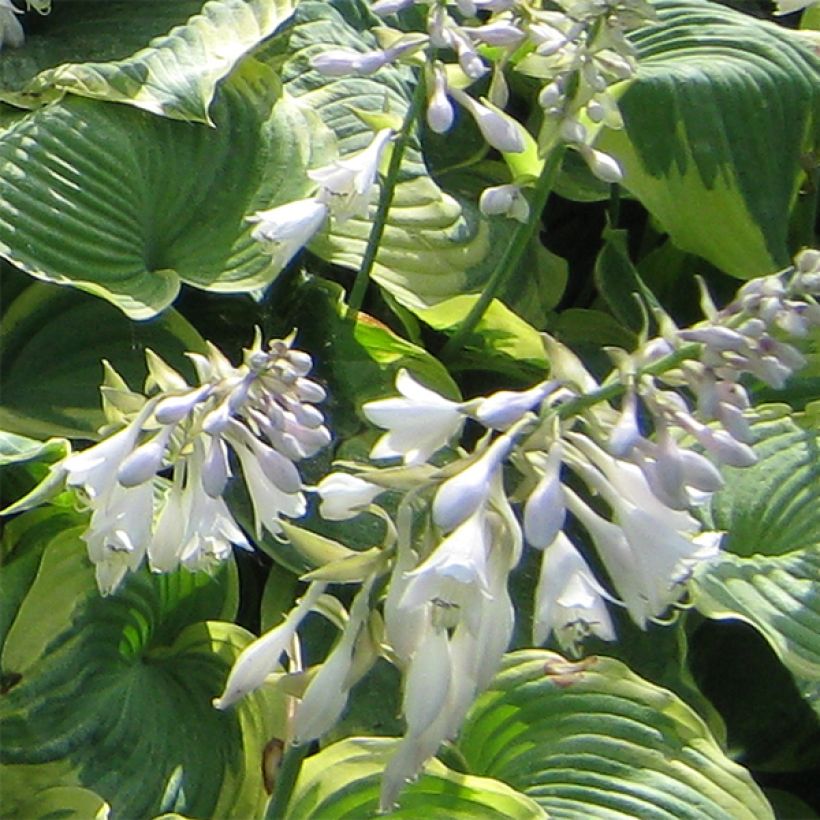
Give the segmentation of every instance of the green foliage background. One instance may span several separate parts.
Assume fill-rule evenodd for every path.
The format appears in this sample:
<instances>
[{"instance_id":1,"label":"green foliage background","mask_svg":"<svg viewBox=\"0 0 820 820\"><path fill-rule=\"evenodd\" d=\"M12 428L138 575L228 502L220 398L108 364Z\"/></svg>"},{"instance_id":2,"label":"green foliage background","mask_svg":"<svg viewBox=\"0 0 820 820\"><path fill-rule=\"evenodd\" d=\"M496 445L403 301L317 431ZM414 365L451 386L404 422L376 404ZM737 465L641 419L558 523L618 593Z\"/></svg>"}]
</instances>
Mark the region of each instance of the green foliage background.
<instances>
[{"instance_id":1,"label":"green foliage background","mask_svg":"<svg viewBox=\"0 0 820 820\"><path fill-rule=\"evenodd\" d=\"M26 45L0 53L0 251L2 270L0 449L3 505L29 492L76 439L93 439L102 421L97 389L104 357L135 386L142 384L147 347L186 372L184 352L202 350L208 338L234 358L259 324L268 337L299 328L299 344L315 356L339 456L360 457L374 439L358 412L363 401L390 394L396 369L406 366L442 394L464 396L533 383L548 365L537 332L547 329L600 368L605 344L634 348L641 319L627 293L641 280L682 324L696 316L695 272L718 294L730 295L740 280L780 270L801 246L815 244L820 63L811 42L785 27L707 0L654 0L660 23L631 33L641 63L637 78L619 91L626 129L602 134L598 146L617 157L626 170L623 189L611 192L568 155L536 236L515 275L456 354L440 360L443 343L468 313L511 238L512 223L480 215L477 194L505 172L467 121L458 123L457 151L434 134L415 133L403 164L365 309L352 324L345 314L345 291L361 261L371 224L360 218L322 232L287 270L276 270L251 236L247 215L307 195L306 171L368 144L370 129L355 111L405 113L416 81L410 68L384 68L371 77L325 78L310 67L311 56L331 47L373 48L372 17L364 3L269 0L55 1L49 17L28 16ZM727 532L722 558L697 575L691 611L645 635L621 622L618 645L590 645L591 658L573 665L521 638L489 691L474 705L460 739L403 794L396 817L816 817L820 699L820 513L817 457L818 339L805 342L810 366L778 395L755 430L758 466L727 475L706 522ZM46 506L8 519L3 533L0 615L0 750L3 817L112 816L263 817L268 803L261 763L283 731L285 694L271 686L224 714L211 708L233 660L259 629L276 621L300 590L293 550L271 541L212 575L135 573L113 599L100 599L79 536L85 521L64 494ZM306 760L287 811L291 818L369 816L376 810L379 773L399 731L397 677L385 663L357 688L339 735ZM516 577L521 622L526 621L535 570L524 564ZM353 522L342 539L363 548L375 542L372 524ZM534 86L519 76L514 89L518 106L532 109ZM313 623L310 635L319 647L329 641L328 629ZM318 478L333 454L324 454L310 467ZM538 160L529 156L520 172L538 173Z\"/></svg>"}]
</instances>

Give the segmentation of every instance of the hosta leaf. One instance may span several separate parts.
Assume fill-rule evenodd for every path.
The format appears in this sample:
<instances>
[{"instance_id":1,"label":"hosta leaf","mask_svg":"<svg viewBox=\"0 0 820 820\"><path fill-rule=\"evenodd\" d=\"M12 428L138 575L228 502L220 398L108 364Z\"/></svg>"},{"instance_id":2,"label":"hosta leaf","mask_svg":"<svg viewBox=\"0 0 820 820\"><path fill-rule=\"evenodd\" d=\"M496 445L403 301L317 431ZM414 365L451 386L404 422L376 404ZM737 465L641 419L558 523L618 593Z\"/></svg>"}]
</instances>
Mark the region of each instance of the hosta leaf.
<instances>
[{"instance_id":1,"label":"hosta leaf","mask_svg":"<svg viewBox=\"0 0 820 820\"><path fill-rule=\"evenodd\" d=\"M795 675L799 687L820 712L818 692L820 681L820 467L817 429L804 430L788 417L781 417L753 425L759 462L746 470L726 470L726 487L713 497L711 525L728 533L723 542L724 552L716 562L703 566L695 577L694 602L699 611L711 618L737 618L751 624L764 635L787 668Z\"/></svg>"},{"instance_id":2,"label":"hosta leaf","mask_svg":"<svg viewBox=\"0 0 820 820\"><path fill-rule=\"evenodd\" d=\"M185 0L169 3L158 0L140 0L129 2L86 0L62 0L55 5L39 32L28 37L23 48L5 55L0 67L0 89L0 99L27 107L71 92L82 96L127 103L151 112L178 119L210 122L208 112L217 84L249 50L271 34L292 14L295 3L288 0Z\"/></svg>"},{"instance_id":3,"label":"hosta leaf","mask_svg":"<svg viewBox=\"0 0 820 820\"><path fill-rule=\"evenodd\" d=\"M107 359L135 390L141 390L145 379L145 348L152 349L193 381L194 372L183 352L203 352L204 342L194 328L178 313L170 311L151 324L134 324L113 306L76 291L33 282L17 298L5 304L0 341L3 351L3 389L0 398L0 425L7 430L38 436L57 434L68 436L91 437L104 422L99 390L103 375L102 358Z\"/></svg>"},{"instance_id":4,"label":"hosta leaf","mask_svg":"<svg viewBox=\"0 0 820 820\"><path fill-rule=\"evenodd\" d=\"M549 815L564 818L612 818L635 817L672 820L713 818L760 820L774 815L749 773L726 757L699 716L673 694L638 677L617 660L595 656L573 664L555 654L537 649L510 654L495 680L470 711L458 743L471 772L500 779L535 799Z\"/></svg>"},{"instance_id":5,"label":"hosta leaf","mask_svg":"<svg viewBox=\"0 0 820 820\"><path fill-rule=\"evenodd\" d=\"M381 774L398 741L385 738L352 738L332 744L304 762L285 816L287 820L329 820L354 817L364 819L378 816L378 803ZM536 803L503 783L491 779L458 773L449 769L436 759L428 764L423 775L400 794L397 808L383 816L412 818L423 817L438 820L485 818L528 820L545 816Z\"/></svg>"},{"instance_id":6,"label":"hosta leaf","mask_svg":"<svg viewBox=\"0 0 820 820\"><path fill-rule=\"evenodd\" d=\"M211 110L217 127L170 121L123 105L103 104L72 97L20 119L0 137L0 252L32 276L80 288L113 302L132 318L145 319L166 308L174 299L182 282L214 291L237 292L260 289L274 277L268 257L251 238L246 216L255 210L303 195L307 180L293 169L304 168L311 148L304 115L285 102L271 108L278 94L274 72L251 60L223 84Z\"/></svg>"},{"instance_id":7,"label":"hosta leaf","mask_svg":"<svg viewBox=\"0 0 820 820\"><path fill-rule=\"evenodd\" d=\"M619 99L627 128L623 132L606 131L598 144L621 160L625 170L624 184L660 221L679 247L702 256L735 277L748 278L781 269L789 263L787 240L789 214L802 181L801 156L817 145L820 99L820 59L785 29L715 3L698 0L658 0L654 5L661 21L630 34L639 54L638 77Z\"/></svg>"},{"instance_id":8,"label":"hosta leaf","mask_svg":"<svg viewBox=\"0 0 820 820\"><path fill-rule=\"evenodd\" d=\"M19 816L31 820L80 820L109 820L110 805L93 791L78 787L68 786L47 788L39 791L21 807Z\"/></svg>"},{"instance_id":9,"label":"hosta leaf","mask_svg":"<svg viewBox=\"0 0 820 820\"><path fill-rule=\"evenodd\" d=\"M0 656L4 679L11 683L0 703L4 809L10 811L37 789L49 786L80 786L94 791L110 803L115 816L150 817L165 811L178 811L196 817L255 816L264 802L260 765L263 746L274 733L281 732L281 705L267 693L256 694L228 712L215 711L210 701L222 691L231 664L253 636L233 624L207 620L234 617L237 600L237 580L232 564L228 564L213 577L182 571L161 577L144 571L131 576L115 596L100 598L78 527L47 534L37 574L22 600Z\"/></svg>"}]
</instances>

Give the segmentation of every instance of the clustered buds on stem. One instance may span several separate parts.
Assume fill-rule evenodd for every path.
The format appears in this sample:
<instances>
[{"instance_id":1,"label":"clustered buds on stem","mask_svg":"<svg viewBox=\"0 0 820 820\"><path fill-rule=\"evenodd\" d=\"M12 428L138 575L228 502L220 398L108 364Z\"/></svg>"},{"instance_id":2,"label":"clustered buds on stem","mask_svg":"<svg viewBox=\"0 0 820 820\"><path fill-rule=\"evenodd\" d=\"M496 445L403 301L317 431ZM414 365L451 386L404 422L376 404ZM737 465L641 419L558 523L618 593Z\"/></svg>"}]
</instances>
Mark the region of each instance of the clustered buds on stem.
<instances>
[{"instance_id":1,"label":"clustered buds on stem","mask_svg":"<svg viewBox=\"0 0 820 820\"><path fill-rule=\"evenodd\" d=\"M147 358L149 371L145 395L133 393L110 367L102 393L110 428L120 428L98 444L64 459L56 468L64 474L67 485L76 488L92 519L84 536L102 593L114 593L128 571L137 569L146 556L153 571L168 572L181 564L191 569L208 568L228 556L232 544L249 549L249 541L235 521L222 495L238 461L254 509L256 537L264 530L278 536L281 516L298 517L305 513L306 503L297 463L314 455L332 440L316 404L324 399L324 388L307 378L312 363L309 355L292 348L293 338L273 341L263 349L259 333L252 347L245 351L244 363L236 368L212 345L206 355L190 354L200 385L191 387L181 375L149 351Z\"/></svg>"},{"instance_id":2,"label":"clustered buds on stem","mask_svg":"<svg viewBox=\"0 0 820 820\"><path fill-rule=\"evenodd\" d=\"M293 337L262 347L259 337L236 368L211 346L206 356L192 354L200 383L194 387L152 354L145 396L132 392L110 368L102 393L111 431L99 444L64 459L58 467L92 513L85 537L102 592L109 593L146 557L154 571L208 567L227 556L231 545L250 546L222 497L232 472L239 466L255 512L255 539L265 530L280 536L284 519L302 516L306 490L319 496L319 515L337 522L370 511L387 525L384 543L362 554L336 544L302 599L275 629L250 644L240 656L216 705L224 709L277 673L283 653L291 654L301 620L319 603L330 580L361 583L338 642L318 670L295 668L304 692L291 729L295 742L308 742L329 730L343 711L351 687L381 653L403 671L406 732L384 774L380 805L389 810L405 781L414 776L443 740L454 737L472 701L489 683L509 643L516 615L506 586L526 544L541 552L541 569L535 595L533 638L537 645L553 637L568 653L577 654L589 636L611 642L616 636L610 606L620 606L641 629L683 606L694 568L718 555L721 533L704 531L692 511L723 485L719 465L746 466L754 462L744 376L780 386L804 359L786 336L802 337L820 324L820 252L805 251L790 272L747 282L729 305L719 311L704 293L705 322L681 331L661 315L662 337L644 342L636 352L611 351L616 368L600 385L570 350L545 335L551 377L524 391L503 391L466 401L445 398L400 369L395 380L399 395L365 403L363 416L384 431L371 450L371 459L401 461L398 466L345 465L350 472L333 471L313 487L304 487L297 465L330 442L318 404L324 389L309 379L310 357L292 347ZM449 462L437 455L459 438L466 422L486 430L470 452L458 448ZM397 512L391 517L377 502L389 492Z\"/></svg>"}]
</instances>

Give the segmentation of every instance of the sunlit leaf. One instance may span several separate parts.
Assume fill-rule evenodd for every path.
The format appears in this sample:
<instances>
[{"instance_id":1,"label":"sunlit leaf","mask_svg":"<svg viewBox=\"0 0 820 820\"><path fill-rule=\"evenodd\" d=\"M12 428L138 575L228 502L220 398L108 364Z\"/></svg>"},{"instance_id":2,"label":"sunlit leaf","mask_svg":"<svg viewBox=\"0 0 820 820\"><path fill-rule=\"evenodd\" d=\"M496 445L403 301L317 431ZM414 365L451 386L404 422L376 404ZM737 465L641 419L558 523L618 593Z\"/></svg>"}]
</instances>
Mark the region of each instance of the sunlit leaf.
<instances>
[{"instance_id":1,"label":"sunlit leaf","mask_svg":"<svg viewBox=\"0 0 820 820\"><path fill-rule=\"evenodd\" d=\"M638 76L619 100L627 128L621 132L605 130L598 145L616 156L625 168L624 185L658 218L679 247L699 255L731 274L745 279L779 270L789 263L788 233L789 215L804 177L801 158L818 143L820 85L817 81L820 61L804 43L782 28L718 4L699 0L658 0L654 5L661 21L630 34L639 54Z\"/></svg>"},{"instance_id":2,"label":"sunlit leaf","mask_svg":"<svg viewBox=\"0 0 820 820\"><path fill-rule=\"evenodd\" d=\"M397 809L384 815L377 814L381 774L398 741L385 738L352 738L331 745L304 761L286 816L286 820L329 820L346 817L371 818L378 816L414 818L422 817L438 820L485 818L529 820L545 816L536 803L502 783L492 779L457 773L434 759L428 764L423 775L400 794Z\"/></svg>"},{"instance_id":3,"label":"sunlit leaf","mask_svg":"<svg viewBox=\"0 0 820 820\"><path fill-rule=\"evenodd\" d=\"M51 101L69 92L92 98L127 103L151 112L178 119L210 122L209 109L217 84L246 53L271 34L291 15L295 4L289 0L177 0L173 3L142 0L128 2L85 0L59 0L39 31L27 37L24 47L5 56L0 65L0 100L28 107Z\"/></svg>"},{"instance_id":4,"label":"sunlit leaf","mask_svg":"<svg viewBox=\"0 0 820 820\"><path fill-rule=\"evenodd\" d=\"M670 692L643 680L615 659L594 656L573 664L553 653L531 649L509 655L501 672L471 710L458 743L471 772L498 778L536 800L550 815L565 818L643 817L698 820L702 817L756 820L773 816L765 798L748 773L725 755L700 717Z\"/></svg>"},{"instance_id":5,"label":"sunlit leaf","mask_svg":"<svg viewBox=\"0 0 820 820\"><path fill-rule=\"evenodd\" d=\"M232 663L253 637L238 626L213 620L234 617L237 601L237 578L231 562L213 577L183 571L159 577L144 571L131 576L117 594L105 599L99 596L78 527L41 532L42 554L34 581L27 587L4 643L0 663L7 692L0 702L4 810L12 811L38 788L49 786L82 786L104 797L118 816L146 818L170 809L199 817L254 816L264 803L260 766L262 748L274 733L281 733L282 704L269 693L255 694L227 712L215 711L210 700L220 693ZM36 540L19 546L29 551L40 548ZM3 589L9 581L3 568Z\"/></svg>"},{"instance_id":6,"label":"sunlit leaf","mask_svg":"<svg viewBox=\"0 0 820 820\"><path fill-rule=\"evenodd\" d=\"M132 107L69 97L15 122L0 138L0 253L35 277L80 288L113 302L131 318L146 319L170 305L183 283L220 292L246 292L266 287L277 272L270 269L269 258L252 238L246 216L259 209L302 196L308 183L301 171L309 160L311 136L304 123L311 118L284 101L272 108L279 86L273 71L249 61L222 85L211 110L217 128L160 118Z\"/></svg>"}]
</instances>

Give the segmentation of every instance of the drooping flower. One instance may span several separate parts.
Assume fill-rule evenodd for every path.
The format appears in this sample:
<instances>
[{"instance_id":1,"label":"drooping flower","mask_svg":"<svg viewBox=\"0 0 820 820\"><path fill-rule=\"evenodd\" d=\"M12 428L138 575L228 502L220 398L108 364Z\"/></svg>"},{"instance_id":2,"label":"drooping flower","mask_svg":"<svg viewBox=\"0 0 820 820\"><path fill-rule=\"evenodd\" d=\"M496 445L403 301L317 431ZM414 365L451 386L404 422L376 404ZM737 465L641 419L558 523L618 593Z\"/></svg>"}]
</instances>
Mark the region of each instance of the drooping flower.
<instances>
[{"instance_id":1,"label":"drooping flower","mask_svg":"<svg viewBox=\"0 0 820 820\"><path fill-rule=\"evenodd\" d=\"M487 575L487 556L490 545L490 534L486 511L482 507L450 533L418 567L407 574L408 581L399 603L400 608L412 610L430 603L439 608L441 618L449 622L451 615L456 620L465 619L473 630L477 630L480 617L480 597L489 595L489 583Z\"/></svg>"},{"instance_id":2,"label":"drooping flower","mask_svg":"<svg viewBox=\"0 0 820 820\"><path fill-rule=\"evenodd\" d=\"M464 92L458 89L452 89L451 94L470 113L488 144L500 151L506 153L520 153L524 151L526 146L521 125L511 117L485 100L481 103L475 100Z\"/></svg>"},{"instance_id":3,"label":"drooping flower","mask_svg":"<svg viewBox=\"0 0 820 820\"><path fill-rule=\"evenodd\" d=\"M390 398L366 403L362 409L365 416L371 423L388 431L377 441L370 454L374 459L402 457L405 464L419 464L426 461L460 432L465 421L460 404L447 399L420 384L406 370L400 369L396 377L396 387L403 398Z\"/></svg>"},{"instance_id":4,"label":"drooping flower","mask_svg":"<svg viewBox=\"0 0 820 820\"><path fill-rule=\"evenodd\" d=\"M222 695L214 699L213 704L217 709L224 710L243 697L262 686L267 676L275 671L284 652L288 650L300 624L323 592L326 586L325 582L313 582L296 607L292 609L282 623L254 641L243 650L232 667Z\"/></svg>"},{"instance_id":5,"label":"drooping flower","mask_svg":"<svg viewBox=\"0 0 820 820\"><path fill-rule=\"evenodd\" d=\"M369 597L373 579L362 585L351 607L349 619L340 638L305 691L294 715L294 742L298 744L319 738L334 726L345 708L352 683L350 679L352 671L354 649L362 628L369 614Z\"/></svg>"},{"instance_id":6,"label":"drooping flower","mask_svg":"<svg viewBox=\"0 0 820 820\"><path fill-rule=\"evenodd\" d=\"M267 210L257 212L247 218L249 222L259 223L252 233L252 237L263 244L271 255L272 265L276 268L284 268L302 247L304 247L323 225L329 213L327 204L314 198L309 198L296 201Z\"/></svg>"},{"instance_id":7,"label":"drooping flower","mask_svg":"<svg viewBox=\"0 0 820 820\"><path fill-rule=\"evenodd\" d=\"M610 597L594 576L586 562L563 532L559 532L552 543L544 550L536 595L533 628L533 640L536 645L544 643L553 631L562 648L576 655L579 641L592 633L603 640L611 641L616 637L605 599Z\"/></svg>"},{"instance_id":8,"label":"drooping flower","mask_svg":"<svg viewBox=\"0 0 820 820\"><path fill-rule=\"evenodd\" d=\"M18 47L24 44L25 37L23 28L16 15L23 14L20 10L15 7L11 0L0 0L0 52L4 46Z\"/></svg>"},{"instance_id":9,"label":"drooping flower","mask_svg":"<svg viewBox=\"0 0 820 820\"><path fill-rule=\"evenodd\" d=\"M349 156L346 156L320 168L308 172L308 176L321 187L317 199L328 206L336 219L341 222L353 216L366 217L368 211L383 154L393 135L393 131L389 128L380 130L366 148Z\"/></svg>"}]
</instances>

